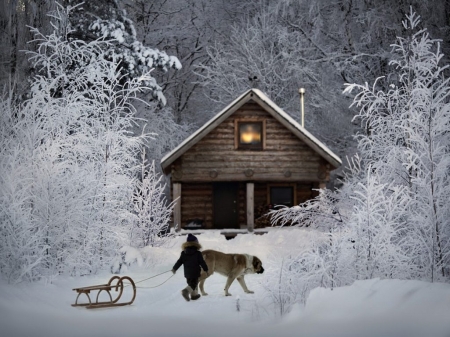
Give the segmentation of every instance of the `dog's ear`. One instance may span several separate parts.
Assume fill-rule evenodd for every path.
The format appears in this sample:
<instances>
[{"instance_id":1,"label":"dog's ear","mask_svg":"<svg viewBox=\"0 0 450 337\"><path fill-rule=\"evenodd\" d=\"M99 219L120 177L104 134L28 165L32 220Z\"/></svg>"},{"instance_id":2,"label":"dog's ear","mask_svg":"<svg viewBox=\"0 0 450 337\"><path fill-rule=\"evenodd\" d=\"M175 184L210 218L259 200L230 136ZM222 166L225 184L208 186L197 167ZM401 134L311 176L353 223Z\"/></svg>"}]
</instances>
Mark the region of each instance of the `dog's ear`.
<instances>
[{"instance_id":1,"label":"dog's ear","mask_svg":"<svg viewBox=\"0 0 450 337\"><path fill-rule=\"evenodd\" d=\"M253 264L252 262L254 270L256 271L260 268L262 264L260 260L255 255L253 258Z\"/></svg>"}]
</instances>

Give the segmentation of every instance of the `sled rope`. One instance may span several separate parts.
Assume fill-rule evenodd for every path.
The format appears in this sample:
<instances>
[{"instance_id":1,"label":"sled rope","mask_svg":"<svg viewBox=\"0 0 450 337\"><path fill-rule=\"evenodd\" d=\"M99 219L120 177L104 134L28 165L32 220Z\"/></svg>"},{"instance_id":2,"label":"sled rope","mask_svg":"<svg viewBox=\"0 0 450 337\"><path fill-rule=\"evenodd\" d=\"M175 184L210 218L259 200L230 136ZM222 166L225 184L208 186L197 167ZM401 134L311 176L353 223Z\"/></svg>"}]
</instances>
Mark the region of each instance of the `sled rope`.
<instances>
[{"instance_id":1,"label":"sled rope","mask_svg":"<svg viewBox=\"0 0 450 337\"><path fill-rule=\"evenodd\" d=\"M136 288L155 288L160 286L167 282L168 280L174 276L175 275L171 275L170 277L160 284L155 286L145 287L140 286Z\"/></svg>"},{"instance_id":2,"label":"sled rope","mask_svg":"<svg viewBox=\"0 0 450 337\"><path fill-rule=\"evenodd\" d=\"M150 277L136 282L134 283L137 284L143 282L147 280L151 279L169 272L171 272L171 270L169 270L164 272ZM162 283L155 286L147 287L143 287L141 286L135 288L155 288L160 286L167 282L168 280L174 276L174 274L167 279L163 282ZM127 284L129 285L123 286L126 287L132 284Z\"/></svg>"}]
</instances>

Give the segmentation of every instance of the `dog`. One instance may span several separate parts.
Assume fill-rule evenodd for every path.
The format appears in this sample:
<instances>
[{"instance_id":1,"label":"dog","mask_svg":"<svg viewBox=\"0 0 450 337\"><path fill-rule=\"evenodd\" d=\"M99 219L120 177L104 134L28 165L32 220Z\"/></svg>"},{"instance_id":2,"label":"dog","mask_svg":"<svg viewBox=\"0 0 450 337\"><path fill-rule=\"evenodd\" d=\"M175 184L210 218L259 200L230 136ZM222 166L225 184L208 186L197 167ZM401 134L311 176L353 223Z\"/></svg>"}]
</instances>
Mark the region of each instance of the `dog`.
<instances>
[{"instance_id":1,"label":"dog","mask_svg":"<svg viewBox=\"0 0 450 337\"><path fill-rule=\"evenodd\" d=\"M227 279L224 290L225 292L225 296L232 296L228 291L233 281L237 279L245 293L253 294L254 292L249 290L246 285L244 278L245 274L262 274L264 271L261 260L255 256L244 254L227 254L213 250L206 250L201 253L208 267L208 273L202 271L199 281L199 287L202 295L204 296L208 295L204 290L204 286L205 280L215 272L216 272L228 278Z\"/></svg>"}]
</instances>

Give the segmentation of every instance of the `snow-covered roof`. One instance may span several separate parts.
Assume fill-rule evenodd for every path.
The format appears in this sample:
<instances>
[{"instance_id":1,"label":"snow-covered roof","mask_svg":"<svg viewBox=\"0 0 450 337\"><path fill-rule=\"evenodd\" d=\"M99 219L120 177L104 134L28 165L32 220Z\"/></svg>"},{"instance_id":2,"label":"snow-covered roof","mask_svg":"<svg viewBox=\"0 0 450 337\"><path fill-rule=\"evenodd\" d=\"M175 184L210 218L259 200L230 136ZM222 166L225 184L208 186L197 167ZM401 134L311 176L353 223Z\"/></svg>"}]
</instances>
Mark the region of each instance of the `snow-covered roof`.
<instances>
[{"instance_id":1,"label":"snow-covered roof","mask_svg":"<svg viewBox=\"0 0 450 337\"><path fill-rule=\"evenodd\" d=\"M206 123L194 133L187 138L174 149L161 159L161 165L164 170L176 160L205 136L225 120L248 101L253 100L263 107L267 112L309 146L335 168L339 167L342 163L341 159L335 154L325 145L316 138L279 107L261 91L257 89L249 89L231 103Z\"/></svg>"}]
</instances>

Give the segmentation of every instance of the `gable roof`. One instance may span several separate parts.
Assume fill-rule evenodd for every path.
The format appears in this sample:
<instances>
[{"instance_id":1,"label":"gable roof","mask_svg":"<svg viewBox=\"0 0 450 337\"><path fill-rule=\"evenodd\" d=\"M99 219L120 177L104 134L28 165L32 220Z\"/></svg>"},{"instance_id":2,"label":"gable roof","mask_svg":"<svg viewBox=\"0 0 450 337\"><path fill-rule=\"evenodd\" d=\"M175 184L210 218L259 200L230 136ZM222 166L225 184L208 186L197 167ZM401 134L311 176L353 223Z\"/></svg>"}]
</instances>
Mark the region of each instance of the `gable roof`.
<instances>
[{"instance_id":1,"label":"gable roof","mask_svg":"<svg viewBox=\"0 0 450 337\"><path fill-rule=\"evenodd\" d=\"M240 96L187 138L174 149L165 155L161 160L161 165L164 171L177 159L215 128L231 115L243 105L249 101L253 100L258 103L261 107L305 143L335 168L339 167L342 163L341 159L335 154L325 145L316 138L300 125L296 121L280 108L261 91L257 89L249 89Z\"/></svg>"}]
</instances>

